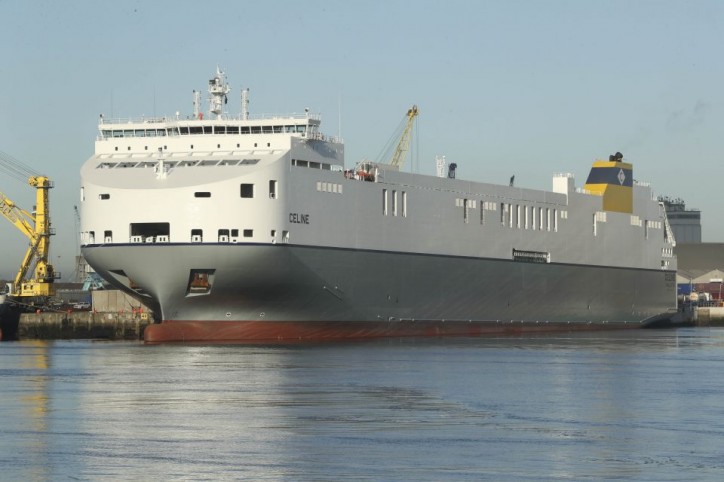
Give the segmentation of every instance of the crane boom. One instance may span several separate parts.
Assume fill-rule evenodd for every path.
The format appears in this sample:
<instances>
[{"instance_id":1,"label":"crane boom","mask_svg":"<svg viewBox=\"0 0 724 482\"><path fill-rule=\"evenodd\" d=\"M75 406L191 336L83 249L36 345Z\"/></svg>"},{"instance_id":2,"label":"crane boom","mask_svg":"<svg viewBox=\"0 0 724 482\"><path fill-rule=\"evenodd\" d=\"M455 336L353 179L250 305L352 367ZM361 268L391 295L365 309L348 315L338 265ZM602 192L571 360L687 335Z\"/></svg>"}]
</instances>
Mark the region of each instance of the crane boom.
<instances>
[{"instance_id":1,"label":"crane boom","mask_svg":"<svg viewBox=\"0 0 724 482\"><path fill-rule=\"evenodd\" d=\"M400 168L404 165L405 155L409 148L410 140L415 117L418 115L418 109L416 105L413 105L408 111L406 115L407 121L390 163L392 165Z\"/></svg>"},{"instance_id":2,"label":"crane boom","mask_svg":"<svg viewBox=\"0 0 724 482\"><path fill-rule=\"evenodd\" d=\"M53 187L51 182L46 176L31 176L28 180L29 185L36 188L36 203L35 212L31 213L18 207L15 203L0 192L0 213L23 234L30 240L29 247L14 280L12 296L24 298L44 298L53 296L55 292L53 282L58 277L49 261L50 237L53 233L50 224L48 190ZM28 274L32 268L34 276L28 280Z\"/></svg>"}]
</instances>

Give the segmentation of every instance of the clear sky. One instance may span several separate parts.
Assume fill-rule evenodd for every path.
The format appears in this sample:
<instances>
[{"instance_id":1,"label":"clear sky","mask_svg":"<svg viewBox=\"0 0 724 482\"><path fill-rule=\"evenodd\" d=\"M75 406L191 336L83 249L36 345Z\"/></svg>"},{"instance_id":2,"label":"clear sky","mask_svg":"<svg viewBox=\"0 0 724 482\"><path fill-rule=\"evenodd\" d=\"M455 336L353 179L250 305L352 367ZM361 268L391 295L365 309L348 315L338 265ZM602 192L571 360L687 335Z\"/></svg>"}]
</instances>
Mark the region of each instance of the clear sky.
<instances>
[{"instance_id":1,"label":"clear sky","mask_svg":"<svg viewBox=\"0 0 724 482\"><path fill-rule=\"evenodd\" d=\"M436 1L183 1L71 1L0 0L0 149L55 180L51 209L57 236L53 237L52 261L67 280L73 273L76 248L74 205L78 204L80 165L92 155L99 116L134 117L191 112L192 89L204 91L217 65L226 71L233 90L228 105L230 113L238 113L241 87L251 88L251 113L286 113L310 111L322 114L324 132L344 136L347 166L364 157L375 159L413 103L420 107L413 149L415 170L433 175L438 153L458 165L458 178L506 184L512 174L519 186L550 190L554 172L572 172L581 187L592 161L620 150L634 166L634 178L651 183L655 193L684 198L688 207L701 208L704 241L724 241L724 165L722 161L724 137L724 1L564 1L560 0ZM0 219L0 277L12 278L27 246L24 236ZM0 176L0 190L26 209L33 208L33 188Z\"/></svg>"}]
</instances>

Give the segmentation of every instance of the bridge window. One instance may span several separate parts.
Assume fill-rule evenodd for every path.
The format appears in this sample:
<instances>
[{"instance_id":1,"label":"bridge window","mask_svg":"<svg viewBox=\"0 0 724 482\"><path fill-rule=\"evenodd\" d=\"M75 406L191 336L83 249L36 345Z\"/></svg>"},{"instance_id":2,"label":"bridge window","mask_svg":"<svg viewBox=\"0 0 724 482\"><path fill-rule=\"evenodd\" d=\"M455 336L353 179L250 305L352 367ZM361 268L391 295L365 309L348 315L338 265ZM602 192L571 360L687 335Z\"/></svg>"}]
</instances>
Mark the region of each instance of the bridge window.
<instances>
[{"instance_id":1,"label":"bridge window","mask_svg":"<svg viewBox=\"0 0 724 482\"><path fill-rule=\"evenodd\" d=\"M251 229L244 229L243 231L243 235L245 238L249 238L253 237L253 230Z\"/></svg>"},{"instance_id":2,"label":"bridge window","mask_svg":"<svg viewBox=\"0 0 724 482\"><path fill-rule=\"evenodd\" d=\"M197 198L209 198L211 197L211 193L209 192L195 192L194 195Z\"/></svg>"}]
</instances>

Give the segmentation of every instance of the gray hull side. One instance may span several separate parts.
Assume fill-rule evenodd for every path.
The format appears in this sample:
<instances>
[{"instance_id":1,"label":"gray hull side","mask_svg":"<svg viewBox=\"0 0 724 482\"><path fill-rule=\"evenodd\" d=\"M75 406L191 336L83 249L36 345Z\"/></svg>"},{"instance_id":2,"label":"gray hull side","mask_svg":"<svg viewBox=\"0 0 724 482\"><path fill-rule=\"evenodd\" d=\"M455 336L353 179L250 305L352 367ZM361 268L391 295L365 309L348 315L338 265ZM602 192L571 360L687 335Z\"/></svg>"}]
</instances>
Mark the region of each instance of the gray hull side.
<instances>
[{"instance_id":1,"label":"gray hull side","mask_svg":"<svg viewBox=\"0 0 724 482\"><path fill-rule=\"evenodd\" d=\"M145 293L151 306L160 310L163 320L212 320L331 321L434 320L588 322L607 322L640 321L675 308L675 276L674 272L526 262L298 246L281 244L273 245L140 245L85 246L82 253L100 275L121 285L128 285L128 278ZM189 296L188 287L191 269L214 270L210 294Z\"/></svg>"}]
</instances>

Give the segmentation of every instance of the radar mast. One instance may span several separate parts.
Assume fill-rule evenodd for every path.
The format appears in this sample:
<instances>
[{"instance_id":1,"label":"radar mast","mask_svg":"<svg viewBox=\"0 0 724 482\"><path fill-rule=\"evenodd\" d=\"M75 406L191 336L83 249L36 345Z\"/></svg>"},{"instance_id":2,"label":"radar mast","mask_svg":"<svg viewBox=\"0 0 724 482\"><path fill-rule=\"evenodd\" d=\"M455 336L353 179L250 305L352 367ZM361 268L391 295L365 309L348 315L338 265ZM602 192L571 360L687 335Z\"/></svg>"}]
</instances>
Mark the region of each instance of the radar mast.
<instances>
[{"instance_id":1,"label":"radar mast","mask_svg":"<svg viewBox=\"0 0 724 482\"><path fill-rule=\"evenodd\" d=\"M215 114L217 119L221 118L223 111L223 105L227 103L228 99L227 95L231 90L226 81L226 74L217 66L215 77L209 80L209 85L208 90L209 94L210 114Z\"/></svg>"}]
</instances>

